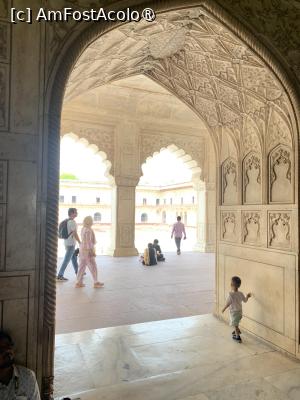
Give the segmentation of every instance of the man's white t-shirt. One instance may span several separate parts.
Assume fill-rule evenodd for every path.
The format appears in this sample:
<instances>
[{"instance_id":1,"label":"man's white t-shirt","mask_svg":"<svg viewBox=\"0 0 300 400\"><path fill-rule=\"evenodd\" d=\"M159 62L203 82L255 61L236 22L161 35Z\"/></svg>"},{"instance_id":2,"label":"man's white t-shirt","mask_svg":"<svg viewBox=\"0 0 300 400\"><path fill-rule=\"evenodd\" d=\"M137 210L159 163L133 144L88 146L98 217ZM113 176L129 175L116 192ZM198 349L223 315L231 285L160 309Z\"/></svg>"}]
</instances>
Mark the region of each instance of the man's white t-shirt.
<instances>
[{"instance_id":1,"label":"man's white t-shirt","mask_svg":"<svg viewBox=\"0 0 300 400\"><path fill-rule=\"evenodd\" d=\"M74 219L69 219L67 223L67 227L69 236L67 240L66 238L64 241L65 246L75 246L76 244L76 240L73 235L74 234L72 233L77 231L77 225Z\"/></svg>"}]
</instances>

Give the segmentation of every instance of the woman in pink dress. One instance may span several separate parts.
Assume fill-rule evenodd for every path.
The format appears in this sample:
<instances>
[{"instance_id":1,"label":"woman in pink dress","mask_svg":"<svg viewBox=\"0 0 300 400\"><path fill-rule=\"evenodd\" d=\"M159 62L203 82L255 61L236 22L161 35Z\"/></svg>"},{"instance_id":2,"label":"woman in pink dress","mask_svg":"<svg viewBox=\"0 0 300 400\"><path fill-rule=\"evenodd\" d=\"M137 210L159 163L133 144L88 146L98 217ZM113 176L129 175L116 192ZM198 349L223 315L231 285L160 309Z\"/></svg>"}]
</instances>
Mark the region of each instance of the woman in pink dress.
<instances>
[{"instance_id":1,"label":"woman in pink dress","mask_svg":"<svg viewBox=\"0 0 300 400\"><path fill-rule=\"evenodd\" d=\"M94 282L94 288L100 288L104 286L104 283L99 282L97 278L97 267L95 259L96 255L95 250L95 245L96 243L94 231L92 230L93 220L92 216L88 216L84 218L83 227L81 231L81 240L79 256L80 257L79 268L77 275L77 279L76 288L84 287L83 276L87 267L88 267L92 275Z\"/></svg>"}]
</instances>

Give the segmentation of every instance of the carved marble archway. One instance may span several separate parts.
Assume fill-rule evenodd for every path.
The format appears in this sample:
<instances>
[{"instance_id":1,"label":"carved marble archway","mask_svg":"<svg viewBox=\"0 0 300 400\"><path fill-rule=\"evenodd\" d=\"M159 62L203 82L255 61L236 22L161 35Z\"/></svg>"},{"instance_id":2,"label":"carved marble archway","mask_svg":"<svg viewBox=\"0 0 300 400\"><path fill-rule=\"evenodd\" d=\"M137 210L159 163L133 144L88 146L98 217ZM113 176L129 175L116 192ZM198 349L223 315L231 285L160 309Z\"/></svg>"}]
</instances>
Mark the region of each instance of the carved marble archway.
<instances>
[{"instance_id":1,"label":"carved marble archway","mask_svg":"<svg viewBox=\"0 0 300 400\"><path fill-rule=\"evenodd\" d=\"M265 47L256 41L252 35L221 8L211 1L203 1L199 10L191 10L186 25L180 26L175 34L179 41L171 52L164 53L159 46L163 39L157 40L158 48L153 41L148 44L153 56L150 60L144 52L144 63L137 61L138 71L133 68L132 73L144 73L163 84L184 101L202 117L213 134L213 138L216 148L220 150L221 143L220 136L224 128L230 129L240 145L245 120L250 116L255 118L263 138L263 142L266 143L267 132L263 130L273 108L279 112L290 125L289 134L291 138L294 153L297 140L298 98L288 74ZM43 390L44 398L49 398L52 390L55 305L56 232L57 226L58 155L59 137L59 121L64 90L69 74L83 50L100 35L104 35L100 40L105 40L105 36L119 27L119 32L127 31L129 38L134 40L134 31L125 26L121 28L116 24L101 24L88 29L71 43L67 43L50 76L46 108L49 112L48 159L45 167L48 167L47 187L48 206L46 218L43 222L46 227L45 237L48 243L45 253L45 281L43 291L45 291L43 333ZM182 44L185 38L191 46L195 36L189 34L194 28L198 25L197 39L212 29L215 36L224 35L226 43L213 40L205 46L204 53L218 49L231 57L231 62L223 58L220 66L215 65L218 58L211 54L206 57L203 52L198 56L193 57L193 51L188 55ZM221 228L221 241L243 240L237 232L240 226L240 213L233 209L221 211L218 217ZM277 223L290 223L291 211L286 211L282 218L282 213L268 213L268 219L272 236L268 243L269 248L282 242L275 240ZM177 0L152 4L158 11L165 12L184 7L199 5L196 1L187 2ZM248 85L244 86L235 81L240 74L236 72L244 62ZM288 250L292 248L289 228L286 238L289 242ZM241 148L240 146L237 163L241 164ZM163 33L164 40L169 41L170 35ZM115 76L105 76L109 81ZM204 21L205 29L199 21ZM195 79L188 79L193 75ZM208 71L214 72L211 76Z\"/></svg>"}]
</instances>

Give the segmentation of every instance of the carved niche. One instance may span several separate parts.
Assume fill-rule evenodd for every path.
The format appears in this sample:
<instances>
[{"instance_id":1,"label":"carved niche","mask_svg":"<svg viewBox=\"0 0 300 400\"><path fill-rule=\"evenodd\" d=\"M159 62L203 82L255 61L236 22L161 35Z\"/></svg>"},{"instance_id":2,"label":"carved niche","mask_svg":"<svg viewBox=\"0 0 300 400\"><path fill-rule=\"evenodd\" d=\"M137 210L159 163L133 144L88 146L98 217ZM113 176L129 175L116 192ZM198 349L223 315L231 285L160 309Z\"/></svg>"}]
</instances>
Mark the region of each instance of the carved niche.
<instances>
[{"instance_id":1,"label":"carved niche","mask_svg":"<svg viewBox=\"0 0 300 400\"><path fill-rule=\"evenodd\" d=\"M244 158L243 165L243 200L244 204L257 204L261 203L261 159L258 153L251 152Z\"/></svg>"},{"instance_id":2,"label":"carved niche","mask_svg":"<svg viewBox=\"0 0 300 400\"><path fill-rule=\"evenodd\" d=\"M275 212L273 213L269 213L269 246L272 247L282 249L289 249L291 246L291 214L288 212Z\"/></svg>"},{"instance_id":3,"label":"carved niche","mask_svg":"<svg viewBox=\"0 0 300 400\"><path fill-rule=\"evenodd\" d=\"M259 212L246 212L244 213L243 214L243 242L247 244L256 245L260 244L260 226L261 216Z\"/></svg>"},{"instance_id":4,"label":"carved niche","mask_svg":"<svg viewBox=\"0 0 300 400\"><path fill-rule=\"evenodd\" d=\"M231 204L237 204L238 200L237 177L238 179L237 172L237 162L232 158L227 158L223 163L221 168L222 186L222 204L230 205Z\"/></svg>"},{"instance_id":5,"label":"carved niche","mask_svg":"<svg viewBox=\"0 0 300 400\"><path fill-rule=\"evenodd\" d=\"M293 166L292 153L290 148L283 145L279 145L270 152L269 159L269 197L270 203L293 203Z\"/></svg>"},{"instance_id":6,"label":"carved niche","mask_svg":"<svg viewBox=\"0 0 300 400\"><path fill-rule=\"evenodd\" d=\"M236 223L237 225L237 221L236 214L233 212L222 212L221 215L221 222L222 220L221 228L222 230L221 235L221 239L225 241L227 241L236 242L237 236L237 231L236 233L237 228Z\"/></svg>"}]
</instances>

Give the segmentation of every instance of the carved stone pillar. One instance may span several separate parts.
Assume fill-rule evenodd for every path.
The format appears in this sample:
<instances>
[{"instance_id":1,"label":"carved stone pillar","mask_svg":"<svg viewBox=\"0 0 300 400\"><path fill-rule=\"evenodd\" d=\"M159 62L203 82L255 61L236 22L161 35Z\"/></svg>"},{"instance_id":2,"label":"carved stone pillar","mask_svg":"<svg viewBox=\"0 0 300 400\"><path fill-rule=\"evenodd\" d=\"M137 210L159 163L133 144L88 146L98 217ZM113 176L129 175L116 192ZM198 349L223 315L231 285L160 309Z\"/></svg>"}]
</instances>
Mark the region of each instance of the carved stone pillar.
<instances>
[{"instance_id":1,"label":"carved stone pillar","mask_svg":"<svg viewBox=\"0 0 300 400\"><path fill-rule=\"evenodd\" d=\"M114 211L112 217L112 236L113 238L112 243L113 247L111 253L115 257L134 256L139 254L135 246L135 191L138 180L119 179L119 178L113 191L113 209Z\"/></svg>"},{"instance_id":2,"label":"carved stone pillar","mask_svg":"<svg viewBox=\"0 0 300 400\"><path fill-rule=\"evenodd\" d=\"M125 121L115 128L115 148L116 152L115 163L115 181L116 185L113 191L113 197L112 234L113 240L111 254L116 257L137 255L138 253L134 243L135 235L135 189L139 180L141 172L139 154L139 127L135 122L129 121Z\"/></svg>"},{"instance_id":3,"label":"carved stone pillar","mask_svg":"<svg viewBox=\"0 0 300 400\"><path fill-rule=\"evenodd\" d=\"M194 187L197 193L197 203L198 207L197 216L197 242L194 248L195 251L206 252L215 252L215 231L216 227L215 212L216 201L215 196L215 187L213 184L209 184L202 182L194 183Z\"/></svg>"}]
</instances>

